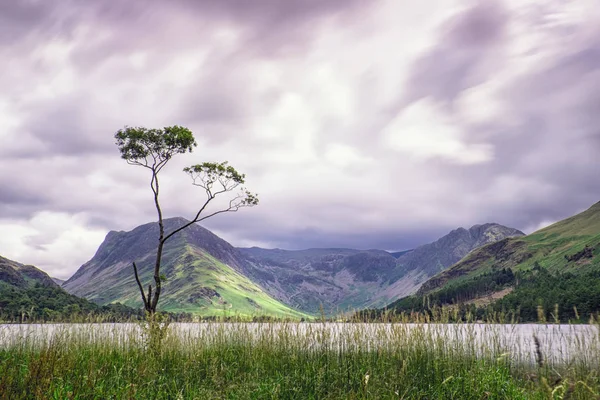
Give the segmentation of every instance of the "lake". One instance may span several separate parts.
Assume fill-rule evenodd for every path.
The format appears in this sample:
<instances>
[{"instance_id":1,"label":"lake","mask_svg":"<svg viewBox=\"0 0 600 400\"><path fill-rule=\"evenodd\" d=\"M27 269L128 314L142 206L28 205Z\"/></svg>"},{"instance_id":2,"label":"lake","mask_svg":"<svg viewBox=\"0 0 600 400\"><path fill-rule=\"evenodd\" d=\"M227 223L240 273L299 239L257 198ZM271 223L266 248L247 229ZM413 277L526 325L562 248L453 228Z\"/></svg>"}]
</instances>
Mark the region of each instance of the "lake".
<instances>
[{"instance_id":1,"label":"lake","mask_svg":"<svg viewBox=\"0 0 600 400\"><path fill-rule=\"evenodd\" d=\"M531 324L510 325L494 324L392 324L379 323L365 324L341 323L226 323L204 322L200 323L174 323L169 326L169 336L184 343L187 341L209 345L218 341L233 340L249 343L270 343L281 346L296 346L311 351L325 348L336 351L394 351L393 346L407 345L418 342L427 342L432 347L438 347L457 354L485 354L497 357L507 357L516 362L534 363L536 359L536 336L539 343L539 349L545 361L553 363L567 363L583 361L600 365L600 332L598 326L585 325ZM68 345L69 340L105 343L116 346L143 344L142 336L144 332L140 324L0 324L0 346L5 347L19 345L36 346L58 341Z\"/></svg>"}]
</instances>

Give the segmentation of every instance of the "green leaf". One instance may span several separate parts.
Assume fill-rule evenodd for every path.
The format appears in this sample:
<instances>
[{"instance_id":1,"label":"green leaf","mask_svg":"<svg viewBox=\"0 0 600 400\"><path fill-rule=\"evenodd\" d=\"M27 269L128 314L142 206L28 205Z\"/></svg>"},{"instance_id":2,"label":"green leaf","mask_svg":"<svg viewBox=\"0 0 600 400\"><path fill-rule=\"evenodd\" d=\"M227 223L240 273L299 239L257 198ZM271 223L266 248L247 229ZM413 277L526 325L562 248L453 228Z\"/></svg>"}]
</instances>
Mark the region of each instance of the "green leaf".
<instances>
[{"instance_id":1,"label":"green leaf","mask_svg":"<svg viewBox=\"0 0 600 400\"><path fill-rule=\"evenodd\" d=\"M142 127L126 127L120 130L115 134L116 144L120 151L122 158L133 164L143 165L149 167L159 167L165 164L173 155L182 153L191 152L197 144L191 131L185 127L177 126L172 126L161 129L149 129Z\"/></svg>"}]
</instances>

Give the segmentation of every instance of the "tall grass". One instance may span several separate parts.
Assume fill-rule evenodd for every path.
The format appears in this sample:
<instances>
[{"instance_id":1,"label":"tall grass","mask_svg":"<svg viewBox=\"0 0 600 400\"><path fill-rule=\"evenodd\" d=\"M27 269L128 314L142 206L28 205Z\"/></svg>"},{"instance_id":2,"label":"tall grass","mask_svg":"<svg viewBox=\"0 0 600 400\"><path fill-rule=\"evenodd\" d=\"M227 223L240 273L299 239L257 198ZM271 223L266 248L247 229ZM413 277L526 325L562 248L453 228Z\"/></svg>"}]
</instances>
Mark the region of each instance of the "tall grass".
<instances>
[{"instance_id":1,"label":"tall grass","mask_svg":"<svg viewBox=\"0 0 600 400\"><path fill-rule=\"evenodd\" d=\"M104 324L29 326L0 326L0 398L7 399L381 399L600 399L600 334L574 326L535 332L537 339L517 340L516 326L467 324L345 323L206 323L170 324L159 346L152 344L151 331L138 324ZM553 348L552 338L557 338L559 346Z\"/></svg>"}]
</instances>

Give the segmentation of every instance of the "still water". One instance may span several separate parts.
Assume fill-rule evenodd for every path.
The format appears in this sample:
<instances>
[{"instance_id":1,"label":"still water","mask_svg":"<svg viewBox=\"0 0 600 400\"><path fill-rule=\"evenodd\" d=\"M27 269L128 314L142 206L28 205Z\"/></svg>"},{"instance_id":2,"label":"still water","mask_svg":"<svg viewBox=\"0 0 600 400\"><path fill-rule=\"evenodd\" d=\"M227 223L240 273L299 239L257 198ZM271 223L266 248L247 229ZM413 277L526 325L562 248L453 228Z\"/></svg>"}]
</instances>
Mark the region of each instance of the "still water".
<instances>
[{"instance_id":1,"label":"still water","mask_svg":"<svg viewBox=\"0 0 600 400\"><path fill-rule=\"evenodd\" d=\"M442 348L447 352L459 354L485 354L497 357L507 357L518 362L534 363L540 354L546 362L561 363L583 362L600 364L600 330L598 326L586 325L528 324L513 325L491 324L406 324L294 323L214 323L174 323L169 326L169 335L185 345L210 345L229 340L241 341L250 344L257 343L299 347L308 351L323 348L339 351L392 351L400 346L409 346L420 343L432 348ZM0 347L45 345L53 342L67 345L71 341L99 342L117 345L143 345L143 329L140 324L0 324Z\"/></svg>"}]
</instances>

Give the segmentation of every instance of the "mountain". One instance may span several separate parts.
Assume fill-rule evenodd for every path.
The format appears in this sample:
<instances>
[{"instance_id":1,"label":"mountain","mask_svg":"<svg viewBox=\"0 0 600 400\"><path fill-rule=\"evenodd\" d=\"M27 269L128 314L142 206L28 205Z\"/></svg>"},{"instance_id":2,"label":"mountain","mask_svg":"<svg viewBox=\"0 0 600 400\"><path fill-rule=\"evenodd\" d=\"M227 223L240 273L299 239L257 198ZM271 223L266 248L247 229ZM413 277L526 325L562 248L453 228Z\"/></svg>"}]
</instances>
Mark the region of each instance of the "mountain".
<instances>
[{"instance_id":1,"label":"mountain","mask_svg":"<svg viewBox=\"0 0 600 400\"><path fill-rule=\"evenodd\" d=\"M390 253L380 250L372 250L364 251L349 249L322 248L293 251L277 249L270 250L253 247L239 250L246 258L250 266L249 275L270 293L284 302L311 313L319 313L322 309L328 315L364 307L371 304L380 304L376 301L385 295L385 290L388 286L388 277L396 267L396 260Z\"/></svg>"},{"instance_id":2,"label":"mountain","mask_svg":"<svg viewBox=\"0 0 600 400\"><path fill-rule=\"evenodd\" d=\"M411 250L407 250L395 252L390 252L390 254L396 258L400 258L399 257L404 255L412 251L412 248Z\"/></svg>"},{"instance_id":3,"label":"mountain","mask_svg":"<svg viewBox=\"0 0 600 400\"><path fill-rule=\"evenodd\" d=\"M255 248L238 249L247 259L250 265L247 269L249 275L275 297L300 309L315 313L319 312L321 305L327 315L361 308L383 306L394 300L415 292L425 280L431 276L458 261L473 249L485 244L513 236L523 236L523 232L496 224L474 225L470 230L462 228L453 231L435 242L405 252L391 253L379 250L325 249L313 249L294 251L276 249L272 250Z\"/></svg>"},{"instance_id":4,"label":"mountain","mask_svg":"<svg viewBox=\"0 0 600 400\"><path fill-rule=\"evenodd\" d=\"M473 250L484 245L504 240L508 238L524 236L524 233L518 230L494 223L489 223L481 225L474 225L470 229L460 228L454 230L432 243L421 246L408 253L400 256L397 261L401 275L398 279L415 282L415 288L432 276L444 270L459 261Z\"/></svg>"},{"instance_id":5,"label":"mountain","mask_svg":"<svg viewBox=\"0 0 600 400\"><path fill-rule=\"evenodd\" d=\"M585 211L523 237L506 238L473 251L456 264L434 276L424 283L415 296L411 296L393 303L388 307L406 312L423 303L423 298L428 297L429 304L466 304L491 305L492 309L520 309L520 316L528 321L537 318L536 306L541 305L549 312L557 305L562 306L561 315L576 315L572 307L591 312L600 310L600 202Z\"/></svg>"},{"instance_id":6,"label":"mountain","mask_svg":"<svg viewBox=\"0 0 600 400\"><path fill-rule=\"evenodd\" d=\"M101 314L106 318L125 319L134 315L137 311L121 306L101 307L84 299L69 294L58 286L46 273L31 265L26 265L0 257L0 321L62 321L83 315L93 314L97 315Z\"/></svg>"},{"instance_id":7,"label":"mountain","mask_svg":"<svg viewBox=\"0 0 600 400\"><path fill-rule=\"evenodd\" d=\"M48 287L59 287L46 273L31 265L25 265L5 258L0 256L0 282L15 287L23 289L33 287L36 283Z\"/></svg>"},{"instance_id":8,"label":"mountain","mask_svg":"<svg viewBox=\"0 0 600 400\"><path fill-rule=\"evenodd\" d=\"M596 268L599 260L597 254L600 247L600 201L584 212L551 225L524 237L505 239L479 249L447 270L432 278L421 288L420 293L425 294L457 279L467 276L472 276L495 269L510 268L514 270L527 270L533 268L536 264L548 269L552 272L564 272L568 271L579 273Z\"/></svg>"},{"instance_id":9,"label":"mountain","mask_svg":"<svg viewBox=\"0 0 600 400\"><path fill-rule=\"evenodd\" d=\"M456 261L477 246L509 236L523 234L518 231L495 224L476 226L468 230L460 228L434 243L413 250L394 254L381 250L361 250L337 248L292 251L279 249L235 248L209 231L195 224L173 237L167 244L163 257L162 271L167 278L159 304L163 310L175 312L190 312L201 315L220 315L224 313L245 315L302 316L324 312L329 315L367 307L379 307L408 294L415 292L428 277ZM152 272L158 234L158 224L152 223L140 226L129 232L109 232L94 257L61 286L72 294L85 297L101 304L119 302L134 307L141 306L140 296L133 276L132 261L137 263L144 286L153 281ZM169 232L187 222L181 218L165 219L165 231Z\"/></svg>"},{"instance_id":10,"label":"mountain","mask_svg":"<svg viewBox=\"0 0 600 400\"><path fill-rule=\"evenodd\" d=\"M206 316L215 315L246 316L307 317L305 313L291 308L272 297L247 276L250 267L238 250L206 229L194 224L172 237L165 246L161 270L166 278L159 304L160 309L172 312L187 312ZM63 288L75 295L84 297L100 304L119 302L134 307L141 307L140 295L133 275L132 262L136 261L144 287L153 281L152 275L158 235L158 223L150 223L138 227L129 232L109 232L93 258L79 268L77 272L63 284ZM186 223L184 218L172 218L164 220L165 232L170 232Z\"/></svg>"},{"instance_id":11,"label":"mountain","mask_svg":"<svg viewBox=\"0 0 600 400\"><path fill-rule=\"evenodd\" d=\"M51 278L57 285L61 286L65 281L65 280L53 277Z\"/></svg>"}]
</instances>

